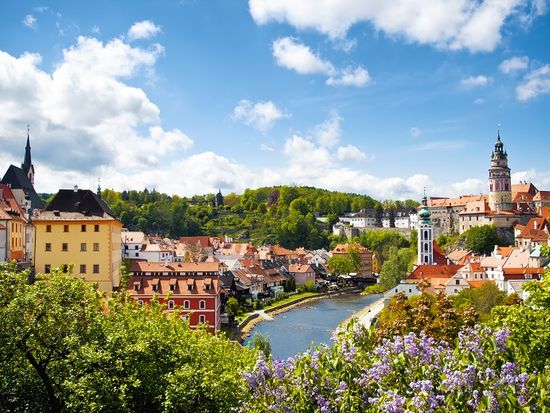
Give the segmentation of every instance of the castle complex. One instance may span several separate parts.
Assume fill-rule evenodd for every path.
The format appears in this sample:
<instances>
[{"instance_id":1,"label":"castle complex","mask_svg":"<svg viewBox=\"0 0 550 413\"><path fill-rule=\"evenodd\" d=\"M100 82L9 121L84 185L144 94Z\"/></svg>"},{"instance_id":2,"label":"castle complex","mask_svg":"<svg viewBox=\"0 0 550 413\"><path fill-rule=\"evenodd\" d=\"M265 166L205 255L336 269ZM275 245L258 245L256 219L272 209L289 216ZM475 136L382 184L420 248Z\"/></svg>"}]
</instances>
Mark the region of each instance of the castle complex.
<instances>
[{"instance_id":1,"label":"castle complex","mask_svg":"<svg viewBox=\"0 0 550 413\"><path fill-rule=\"evenodd\" d=\"M431 214L435 237L442 233L461 233L475 226L488 225L494 225L501 228L510 228L519 223L524 225L532 218L537 217L537 209L550 203L546 196L539 196L541 202L537 202L537 196L546 192L539 191L531 184L522 183L517 185L512 185L508 157L499 133L497 133L497 139L491 157L489 172L489 195L462 195L456 198L446 198L430 197L427 201L427 206Z\"/></svg>"}]
</instances>

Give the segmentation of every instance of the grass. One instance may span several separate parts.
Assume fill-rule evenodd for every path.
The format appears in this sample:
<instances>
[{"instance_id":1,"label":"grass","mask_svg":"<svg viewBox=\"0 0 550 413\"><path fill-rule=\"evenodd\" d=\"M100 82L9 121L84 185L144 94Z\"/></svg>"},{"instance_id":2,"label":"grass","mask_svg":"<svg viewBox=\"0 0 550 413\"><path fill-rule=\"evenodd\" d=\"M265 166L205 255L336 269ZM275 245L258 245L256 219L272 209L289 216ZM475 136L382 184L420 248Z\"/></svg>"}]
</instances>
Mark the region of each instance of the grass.
<instances>
[{"instance_id":1,"label":"grass","mask_svg":"<svg viewBox=\"0 0 550 413\"><path fill-rule=\"evenodd\" d=\"M313 297L319 295L319 293L315 292L305 292L301 293L295 294L285 299L276 302L270 305L264 307L264 310L266 310L280 307L288 303L302 298L306 298Z\"/></svg>"}]
</instances>

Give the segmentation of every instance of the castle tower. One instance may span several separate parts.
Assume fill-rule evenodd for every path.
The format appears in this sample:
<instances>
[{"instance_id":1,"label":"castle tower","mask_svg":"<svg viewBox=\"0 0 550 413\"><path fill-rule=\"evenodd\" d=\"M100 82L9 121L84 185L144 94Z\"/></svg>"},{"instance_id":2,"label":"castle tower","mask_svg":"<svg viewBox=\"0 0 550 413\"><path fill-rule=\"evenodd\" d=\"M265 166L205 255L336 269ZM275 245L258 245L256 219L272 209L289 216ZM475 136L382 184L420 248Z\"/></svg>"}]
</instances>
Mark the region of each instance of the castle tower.
<instances>
[{"instance_id":1,"label":"castle tower","mask_svg":"<svg viewBox=\"0 0 550 413\"><path fill-rule=\"evenodd\" d=\"M27 139L23 164L22 163L21 168L28 178L32 185L34 185L34 167L32 163L31 157L30 136L29 126L27 126Z\"/></svg>"},{"instance_id":2,"label":"castle tower","mask_svg":"<svg viewBox=\"0 0 550 413\"><path fill-rule=\"evenodd\" d=\"M418 223L418 265L431 265L434 263L433 254L433 224L431 220L431 214L427 206L427 197L424 195L421 208L418 215L419 220Z\"/></svg>"},{"instance_id":3,"label":"castle tower","mask_svg":"<svg viewBox=\"0 0 550 413\"><path fill-rule=\"evenodd\" d=\"M508 157L498 131L494 150L491 157L491 166L489 170L489 206L492 211L500 212L512 210L512 199L511 184L510 169L508 166Z\"/></svg>"}]
</instances>

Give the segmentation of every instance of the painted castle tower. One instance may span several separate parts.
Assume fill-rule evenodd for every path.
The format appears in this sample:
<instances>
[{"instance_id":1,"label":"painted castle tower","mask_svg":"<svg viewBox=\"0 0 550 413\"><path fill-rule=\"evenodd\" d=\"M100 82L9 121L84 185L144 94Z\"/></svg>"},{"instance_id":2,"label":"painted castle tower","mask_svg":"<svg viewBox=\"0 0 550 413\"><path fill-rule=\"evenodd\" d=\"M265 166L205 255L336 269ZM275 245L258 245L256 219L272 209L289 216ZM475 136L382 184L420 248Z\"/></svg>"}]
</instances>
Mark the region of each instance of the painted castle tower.
<instances>
[{"instance_id":1,"label":"painted castle tower","mask_svg":"<svg viewBox=\"0 0 550 413\"><path fill-rule=\"evenodd\" d=\"M431 218L431 214L427 206L427 198L425 194L422 200L422 206L419 212L418 217L418 265L431 265L434 263L433 244L434 236L433 225Z\"/></svg>"},{"instance_id":2,"label":"painted castle tower","mask_svg":"<svg viewBox=\"0 0 550 413\"><path fill-rule=\"evenodd\" d=\"M492 211L500 212L512 210L512 199L511 184L510 169L508 166L508 157L500 137L500 133L498 132L494 150L491 157L491 166L489 170L489 206Z\"/></svg>"}]
</instances>

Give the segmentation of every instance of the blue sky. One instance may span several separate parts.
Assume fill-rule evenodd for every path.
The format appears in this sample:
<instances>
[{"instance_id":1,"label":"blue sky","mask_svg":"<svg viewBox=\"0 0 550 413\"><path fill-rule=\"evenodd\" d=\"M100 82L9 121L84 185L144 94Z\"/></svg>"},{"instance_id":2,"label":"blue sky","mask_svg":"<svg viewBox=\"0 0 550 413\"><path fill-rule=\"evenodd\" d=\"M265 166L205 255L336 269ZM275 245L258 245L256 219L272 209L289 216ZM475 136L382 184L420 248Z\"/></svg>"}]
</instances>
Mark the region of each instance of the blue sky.
<instances>
[{"instance_id":1,"label":"blue sky","mask_svg":"<svg viewBox=\"0 0 550 413\"><path fill-rule=\"evenodd\" d=\"M550 18L546 0L432 0L335 0L322 2L310 0L185 1L3 2L0 15L0 165L22 162L26 125L30 121L37 191L48 192L75 185L95 188L99 176L103 186L119 190L150 188L185 195L221 190L225 193L266 185L295 184L362 193L379 198L419 198L425 186L430 195L452 195L485 192L489 159L499 123L515 181L531 180L541 189L550 189L550 165L546 162L549 138L550 90Z\"/></svg>"}]
</instances>

